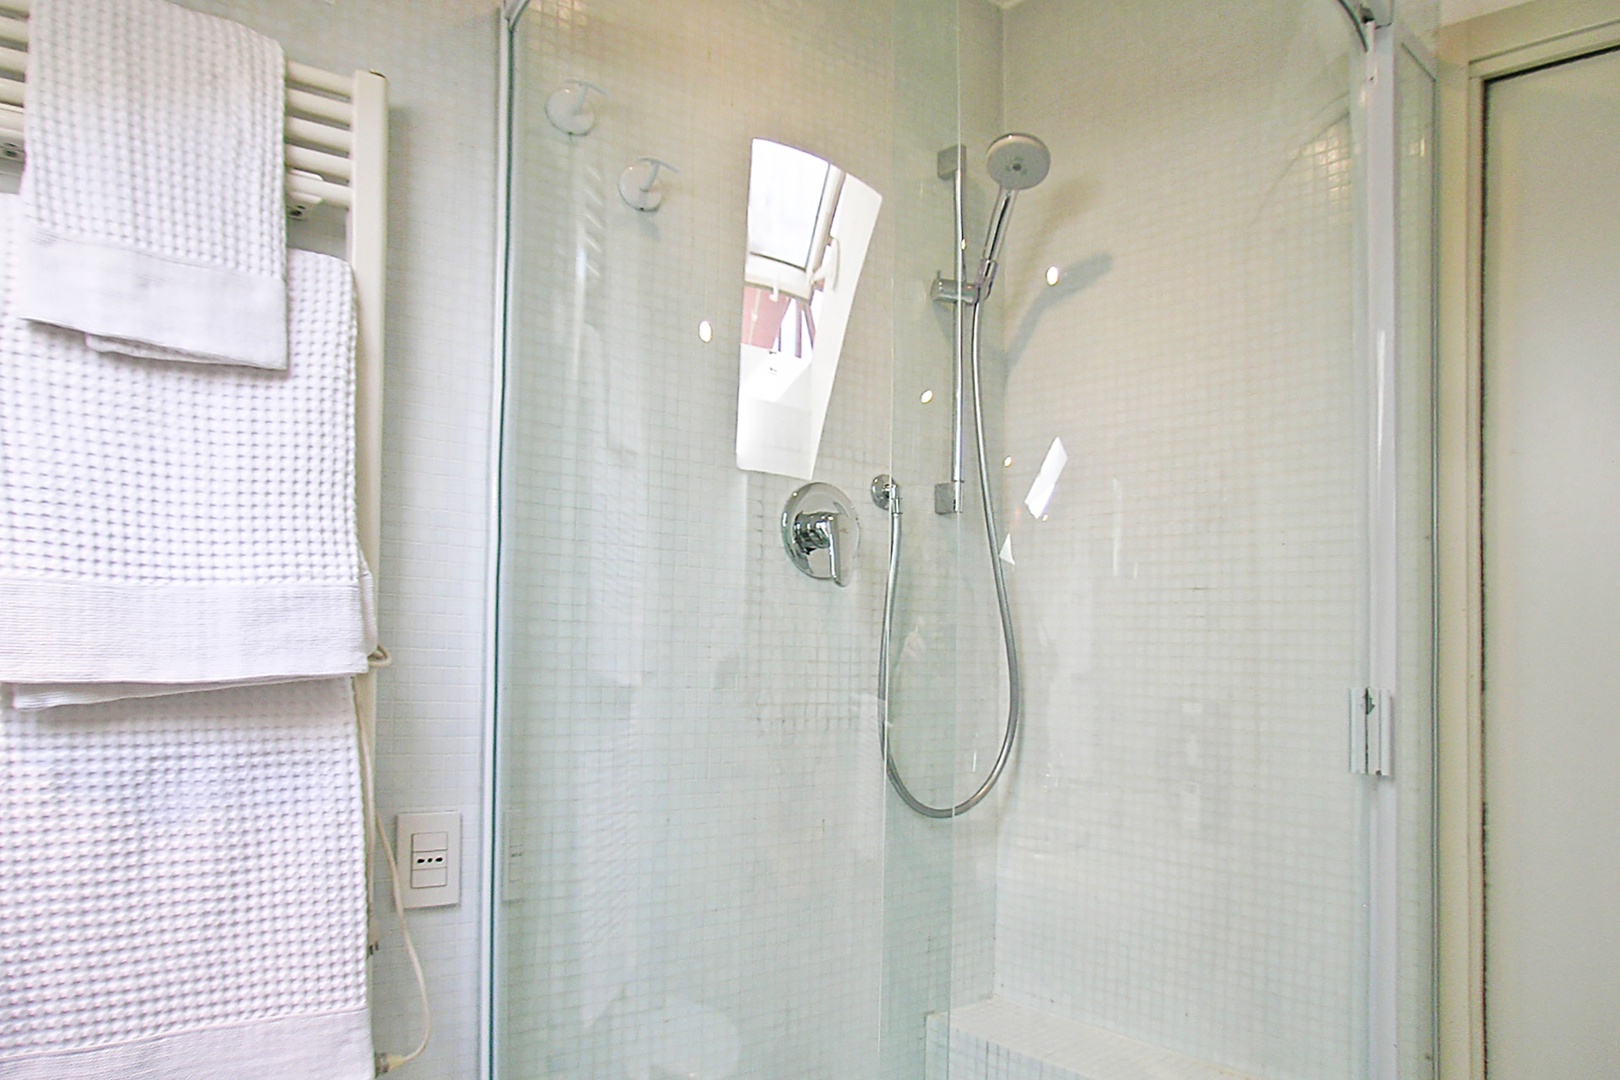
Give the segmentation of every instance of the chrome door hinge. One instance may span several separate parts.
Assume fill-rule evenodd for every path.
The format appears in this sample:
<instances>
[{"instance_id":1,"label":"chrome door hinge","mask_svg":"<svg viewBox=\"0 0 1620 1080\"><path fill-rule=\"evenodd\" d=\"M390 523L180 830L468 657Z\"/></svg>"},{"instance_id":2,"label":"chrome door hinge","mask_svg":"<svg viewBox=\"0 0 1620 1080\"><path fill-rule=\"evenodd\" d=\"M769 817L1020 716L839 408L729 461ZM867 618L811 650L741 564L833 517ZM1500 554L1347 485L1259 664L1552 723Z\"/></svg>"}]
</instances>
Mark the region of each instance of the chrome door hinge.
<instances>
[{"instance_id":1,"label":"chrome door hinge","mask_svg":"<svg viewBox=\"0 0 1620 1080\"><path fill-rule=\"evenodd\" d=\"M1393 747L1394 741L1392 695L1387 691L1374 688L1360 687L1349 690L1348 697L1349 736L1349 769L1350 773L1387 777L1393 775Z\"/></svg>"}]
</instances>

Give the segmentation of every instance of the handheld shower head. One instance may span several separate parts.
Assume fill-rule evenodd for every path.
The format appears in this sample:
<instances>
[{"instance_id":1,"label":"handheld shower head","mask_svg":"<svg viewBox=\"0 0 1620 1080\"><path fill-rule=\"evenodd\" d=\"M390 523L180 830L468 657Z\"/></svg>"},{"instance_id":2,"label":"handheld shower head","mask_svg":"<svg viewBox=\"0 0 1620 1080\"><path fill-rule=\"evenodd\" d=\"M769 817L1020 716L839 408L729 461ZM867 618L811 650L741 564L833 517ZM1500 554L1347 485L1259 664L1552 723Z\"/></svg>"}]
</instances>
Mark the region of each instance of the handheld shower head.
<instances>
[{"instance_id":1,"label":"handheld shower head","mask_svg":"<svg viewBox=\"0 0 1620 1080\"><path fill-rule=\"evenodd\" d=\"M987 170L990 176L1001 188L1012 191L1028 189L1040 183L1047 176L1050 166L1050 152L1041 140L1029 134L1013 132L1003 135L992 142L987 153Z\"/></svg>"},{"instance_id":2,"label":"handheld shower head","mask_svg":"<svg viewBox=\"0 0 1620 1080\"><path fill-rule=\"evenodd\" d=\"M991 217L979 270L978 296L981 301L987 297L993 286L1001 248L1017 193L1037 185L1047 176L1050 166L1050 152L1041 140L1029 134L1013 132L1003 135L992 142L987 153L987 170L1000 189Z\"/></svg>"}]
</instances>

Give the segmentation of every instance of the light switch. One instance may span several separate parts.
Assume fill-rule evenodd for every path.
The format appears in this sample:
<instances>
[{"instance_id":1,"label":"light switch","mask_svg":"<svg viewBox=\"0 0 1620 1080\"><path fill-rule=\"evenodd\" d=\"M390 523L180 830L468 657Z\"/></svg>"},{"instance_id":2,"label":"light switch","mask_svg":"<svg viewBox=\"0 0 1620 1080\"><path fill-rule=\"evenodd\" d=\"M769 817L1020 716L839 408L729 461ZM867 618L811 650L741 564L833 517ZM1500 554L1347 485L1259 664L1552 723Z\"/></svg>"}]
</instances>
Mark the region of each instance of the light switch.
<instances>
[{"instance_id":1,"label":"light switch","mask_svg":"<svg viewBox=\"0 0 1620 1080\"><path fill-rule=\"evenodd\" d=\"M461 819L460 811L443 812L408 812L398 814L396 822L396 856L398 860L402 904L407 908L453 905L459 902Z\"/></svg>"}]
</instances>

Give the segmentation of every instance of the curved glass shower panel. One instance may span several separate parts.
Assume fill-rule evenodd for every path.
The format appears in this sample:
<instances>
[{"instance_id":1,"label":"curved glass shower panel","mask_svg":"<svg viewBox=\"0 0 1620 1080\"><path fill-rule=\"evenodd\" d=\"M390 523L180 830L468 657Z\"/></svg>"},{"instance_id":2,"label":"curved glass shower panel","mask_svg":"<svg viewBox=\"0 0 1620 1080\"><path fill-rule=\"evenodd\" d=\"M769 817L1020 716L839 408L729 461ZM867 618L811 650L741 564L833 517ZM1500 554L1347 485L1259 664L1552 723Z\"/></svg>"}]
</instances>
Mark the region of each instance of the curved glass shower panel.
<instances>
[{"instance_id":1,"label":"curved glass shower panel","mask_svg":"<svg viewBox=\"0 0 1620 1080\"><path fill-rule=\"evenodd\" d=\"M911 152L905 126L925 122L955 137L955 4L899 0L684 0L532 0L513 31L511 235L500 586L495 1057L499 1077L613 1080L922 1076L923 1012L944 1005L936 980L921 979L912 1008L894 1011L884 972L950 956L949 827L899 842L934 845L944 856L897 850L888 828L879 743L876 648L884 587L885 523L867 488L889 466L896 267L919 211L896 209L935 167ZM793 309L793 338L826 342L828 312L815 299L854 283L852 245L835 212L795 278L768 279L747 263L751 150L758 139L808 152L883 197L852 301L817 447L795 444L814 477L845 492L863 538L842 586L800 574L785 553L780 522L787 497L809 477L738 468L739 352L746 313ZM590 83L588 132L561 131L546 107L577 128L568 79ZM901 915L889 910L889 882L908 874L928 891ZM949 203L932 215L929 245L949 248ZM759 402L779 400L756 380L748 389Z\"/></svg>"},{"instance_id":2,"label":"curved glass shower panel","mask_svg":"<svg viewBox=\"0 0 1620 1080\"><path fill-rule=\"evenodd\" d=\"M1120 1055L1145 1054L1141 1068L1193 1079L1227 1069L1257 1080L1350 1080L1367 1075L1368 778L1348 772L1346 691L1366 678L1365 392L1352 88L1363 69L1359 40L1338 5L1324 0L1277 0L1227 7L1160 0L1128 5L1031 0L998 11L999 113L972 123L967 247L976 253L995 190L982 165L983 146L1000 130L1032 132L1052 148L1052 175L1020 196L989 308L984 387L1005 542L995 554L1010 576L1026 691L1023 737L1009 785L958 828L957 981L950 1017L939 1018L953 1080L984 1077L988 1060L1064 1061L1079 1076ZM988 565L970 486L954 550L961 583L955 796L966 795L994 758L1006 686ZM895 703L898 756L915 754L904 697ZM922 410L897 392L897 443Z\"/></svg>"}]
</instances>

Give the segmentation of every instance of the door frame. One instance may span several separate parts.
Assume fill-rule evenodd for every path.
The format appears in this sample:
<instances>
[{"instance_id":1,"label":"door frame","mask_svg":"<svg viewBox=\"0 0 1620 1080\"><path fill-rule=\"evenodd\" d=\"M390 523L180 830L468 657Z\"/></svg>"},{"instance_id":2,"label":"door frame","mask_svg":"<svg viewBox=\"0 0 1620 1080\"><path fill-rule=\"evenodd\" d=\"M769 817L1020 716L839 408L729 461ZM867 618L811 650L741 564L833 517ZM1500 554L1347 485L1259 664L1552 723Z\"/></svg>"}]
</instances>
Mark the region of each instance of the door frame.
<instances>
[{"instance_id":1,"label":"door frame","mask_svg":"<svg viewBox=\"0 0 1620 1080\"><path fill-rule=\"evenodd\" d=\"M1485 90L1490 80L1620 46L1620 0L1535 0L1443 28L1439 35L1440 80L1438 482L1437 537L1439 587L1438 784L1437 796L1439 1040L1441 1080L1486 1080L1484 829L1482 488L1482 282Z\"/></svg>"}]
</instances>

